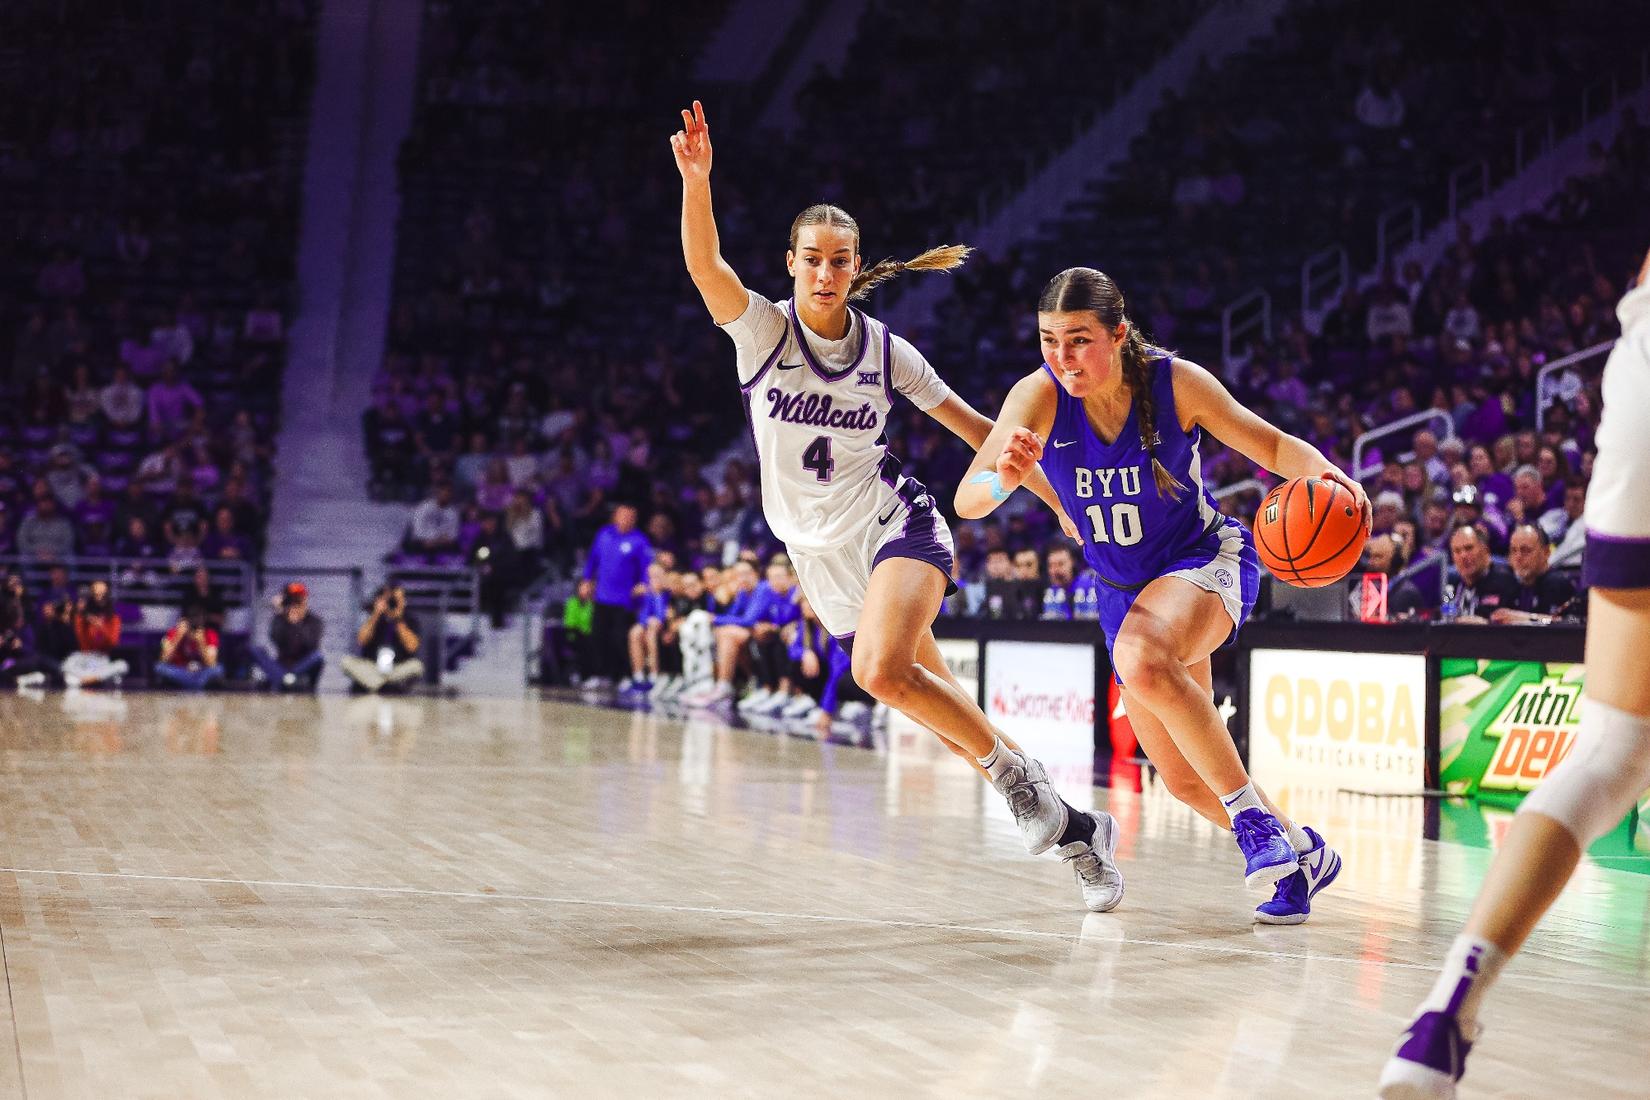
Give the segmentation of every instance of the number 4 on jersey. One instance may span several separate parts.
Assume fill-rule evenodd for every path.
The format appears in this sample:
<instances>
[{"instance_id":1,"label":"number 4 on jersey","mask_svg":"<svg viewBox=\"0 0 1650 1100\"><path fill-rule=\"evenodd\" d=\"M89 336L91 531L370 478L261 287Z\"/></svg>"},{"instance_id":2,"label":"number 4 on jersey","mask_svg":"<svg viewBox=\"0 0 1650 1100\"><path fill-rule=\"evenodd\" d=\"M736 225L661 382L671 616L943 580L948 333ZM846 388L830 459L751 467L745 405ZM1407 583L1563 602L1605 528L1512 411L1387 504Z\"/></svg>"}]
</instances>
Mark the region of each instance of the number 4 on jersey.
<instances>
[{"instance_id":1,"label":"number 4 on jersey","mask_svg":"<svg viewBox=\"0 0 1650 1100\"><path fill-rule=\"evenodd\" d=\"M802 462L803 468L812 471L819 482L830 482L835 463L831 453L831 438L827 436L819 436L803 451Z\"/></svg>"}]
</instances>

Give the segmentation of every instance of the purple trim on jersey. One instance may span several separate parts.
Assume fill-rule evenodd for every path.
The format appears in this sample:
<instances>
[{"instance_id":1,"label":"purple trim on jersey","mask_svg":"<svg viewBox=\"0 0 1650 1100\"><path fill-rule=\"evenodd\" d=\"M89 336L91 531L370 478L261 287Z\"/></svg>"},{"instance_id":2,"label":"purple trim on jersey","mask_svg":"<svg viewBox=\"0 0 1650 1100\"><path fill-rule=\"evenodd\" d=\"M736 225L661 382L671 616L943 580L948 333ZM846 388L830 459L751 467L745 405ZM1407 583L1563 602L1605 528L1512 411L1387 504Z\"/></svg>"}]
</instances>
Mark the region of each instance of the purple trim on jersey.
<instances>
[{"instance_id":1,"label":"purple trim on jersey","mask_svg":"<svg viewBox=\"0 0 1650 1100\"><path fill-rule=\"evenodd\" d=\"M753 451L757 457L759 465L761 454L754 432L754 421L752 407L753 393L745 389L742 393L742 405L744 410L748 437L752 445Z\"/></svg>"},{"instance_id":2,"label":"purple trim on jersey","mask_svg":"<svg viewBox=\"0 0 1650 1100\"><path fill-rule=\"evenodd\" d=\"M889 558L907 558L925 562L940 570L946 581L946 595L950 596L958 590L952 577L954 562L953 552L938 538L939 515L930 507L914 508L908 512L901 534L880 547L874 556L871 568L873 573L879 564Z\"/></svg>"},{"instance_id":3,"label":"purple trim on jersey","mask_svg":"<svg viewBox=\"0 0 1650 1100\"><path fill-rule=\"evenodd\" d=\"M1583 567L1583 588L1650 589L1650 538L1607 535L1587 529Z\"/></svg>"},{"instance_id":4,"label":"purple trim on jersey","mask_svg":"<svg viewBox=\"0 0 1650 1100\"><path fill-rule=\"evenodd\" d=\"M837 372L831 372L815 357L803 332L804 327L798 316L792 299L787 302L787 309L793 332L804 359L817 376L829 383L835 383L857 369L864 359L869 346L870 330L868 320L863 313L853 307L848 307L852 314L859 315L861 338L859 348L855 358L849 365Z\"/></svg>"},{"instance_id":5,"label":"purple trim on jersey","mask_svg":"<svg viewBox=\"0 0 1650 1100\"><path fill-rule=\"evenodd\" d=\"M856 632L849 632L848 634L840 636L832 636L844 653L848 654L851 658L852 649L855 638ZM826 707L824 709L830 710L832 708Z\"/></svg>"},{"instance_id":6,"label":"purple trim on jersey","mask_svg":"<svg viewBox=\"0 0 1650 1100\"><path fill-rule=\"evenodd\" d=\"M883 381L886 398L891 407L894 401L894 392L892 381L891 331L885 323L883 327L882 349L882 365Z\"/></svg>"},{"instance_id":7,"label":"purple trim on jersey","mask_svg":"<svg viewBox=\"0 0 1650 1100\"><path fill-rule=\"evenodd\" d=\"M749 395L778 360L786 344L789 333L781 339L758 371L749 382L741 384L741 391L747 395L747 404L749 400Z\"/></svg>"}]
</instances>

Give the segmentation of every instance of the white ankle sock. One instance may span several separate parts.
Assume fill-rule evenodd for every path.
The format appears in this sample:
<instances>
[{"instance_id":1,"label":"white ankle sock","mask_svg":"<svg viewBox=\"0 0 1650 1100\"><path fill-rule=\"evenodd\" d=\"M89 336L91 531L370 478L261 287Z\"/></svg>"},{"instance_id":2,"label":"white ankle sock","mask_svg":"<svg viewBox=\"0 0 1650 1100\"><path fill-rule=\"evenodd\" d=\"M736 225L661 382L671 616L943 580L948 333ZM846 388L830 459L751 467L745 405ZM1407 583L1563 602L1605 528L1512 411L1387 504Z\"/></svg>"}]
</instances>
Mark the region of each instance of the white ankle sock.
<instances>
[{"instance_id":1,"label":"white ankle sock","mask_svg":"<svg viewBox=\"0 0 1650 1100\"><path fill-rule=\"evenodd\" d=\"M1310 837L1300 825L1292 821L1283 822L1280 818L1280 823L1284 823L1286 833L1293 849L1299 854L1309 853L1313 846L1313 842Z\"/></svg>"},{"instance_id":2,"label":"white ankle sock","mask_svg":"<svg viewBox=\"0 0 1650 1100\"><path fill-rule=\"evenodd\" d=\"M1489 941L1469 936L1463 933L1453 941L1435 985L1422 1005L1422 1010L1453 1013L1460 1024L1463 1036L1470 1042L1478 1035L1477 1011L1483 997L1495 980L1507 960L1507 955Z\"/></svg>"},{"instance_id":3,"label":"white ankle sock","mask_svg":"<svg viewBox=\"0 0 1650 1100\"><path fill-rule=\"evenodd\" d=\"M1233 820L1240 813L1249 809L1260 809L1263 813L1268 812L1260 799L1251 781L1238 790L1222 796L1221 800L1229 815Z\"/></svg>"},{"instance_id":4,"label":"white ankle sock","mask_svg":"<svg viewBox=\"0 0 1650 1100\"><path fill-rule=\"evenodd\" d=\"M1002 773L1015 764L1014 755L1003 743L1000 738L996 738L991 752L985 756L978 758L978 762L988 773L993 780L999 778Z\"/></svg>"}]
</instances>

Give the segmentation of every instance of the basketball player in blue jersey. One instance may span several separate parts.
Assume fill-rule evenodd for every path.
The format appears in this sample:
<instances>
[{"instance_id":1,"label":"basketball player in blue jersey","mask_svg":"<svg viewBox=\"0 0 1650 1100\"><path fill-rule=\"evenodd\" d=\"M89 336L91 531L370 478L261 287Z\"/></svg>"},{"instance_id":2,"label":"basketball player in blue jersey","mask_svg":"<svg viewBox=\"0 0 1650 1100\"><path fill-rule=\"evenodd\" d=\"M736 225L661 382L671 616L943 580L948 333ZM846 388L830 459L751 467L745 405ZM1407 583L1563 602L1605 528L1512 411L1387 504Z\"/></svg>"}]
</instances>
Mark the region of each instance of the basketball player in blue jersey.
<instances>
[{"instance_id":1,"label":"basketball player in blue jersey","mask_svg":"<svg viewBox=\"0 0 1650 1100\"><path fill-rule=\"evenodd\" d=\"M1505 964L1517 953L1573 874L1583 851L1621 822L1650 785L1650 579L1650 293L1650 258L1647 254L1636 285L1617 306L1621 332L1603 375L1603 408L1592 480L1587 490L1584 586L1589 592L1584 684L1579 726L1572 749L1522 802L1463 930L1454 941L1428 998L1422 1003L1379 1080L1381 1100L1454 1100L1472 1043L1479 1038L1478 1008Z\"/></svg>"},{"instance_id":2,"label":"basketball player in blue jersey","mask_svg":"<svg viewBox=\"0 0 1650 1100\"><path fill-rule=\"evenodd\" d=\"M809 207L792 224L787 262L794 296L782 306L746 288L721 255L709 184L712 150L702 105L696 101L670 142L683 183L682 235L685 264L713 319L735 341L739 378L761 471L762 505L770 529L785 543L803 592L826 629L850 652L853 677L869 694L924 726L983 773L1007 799L1028 850L1035 855L1057 846L1076 869L1086 906L1099 912L1117 905L1123 884L1110 857L1118 831L1110 815L1078 813L1055 794L1044 768L996 730L946 666L930 629L952 584L953 543L932 497L888 450L886 427L897 391L976 449L993 425L948 388L914 347L850 304L873 286L906 270L946 270L962 262L968 250L959 246L934 249L904 263L886 260L862 269L858 226L843 210L826 204ZM1023 481L1057 513L1069 534L1075 530L1045 478L1032 470Z\"/></svg>"},{"instance_id":3,"label":"basketball player in blue jersey","mask_svg":"<svg viewBox=\"0 0 1650 1100\"><path fill-rule=\"evenodd\" d=\"M1233 639L1255 604L1260 569L1248 529L1219 513L1201 482L1199 446L1207 431L1280 476L1330 478L1349 489L1369 520L1367 495L1311 445L1278 430L1238 404L1211 373L1148 344L1126 314L1123 296L1109 277L1093 269L1074 267L1049 282L1037 305L1044 365L1016 384L955 498L959 517L986 516L1041 464L1070 516L1076 517L1086 557L1099 578L1100 623L1134 731L1170 791L1210 821L1235 833L1250 886L1274 886L1274 896L1255 911L1257 922L1296 925L1308 917L1311 898L1338 875L1341 860L1319 835L1284 818L1250 779L1212 699L1210 654Z\"/></svg>"}]
</instances>

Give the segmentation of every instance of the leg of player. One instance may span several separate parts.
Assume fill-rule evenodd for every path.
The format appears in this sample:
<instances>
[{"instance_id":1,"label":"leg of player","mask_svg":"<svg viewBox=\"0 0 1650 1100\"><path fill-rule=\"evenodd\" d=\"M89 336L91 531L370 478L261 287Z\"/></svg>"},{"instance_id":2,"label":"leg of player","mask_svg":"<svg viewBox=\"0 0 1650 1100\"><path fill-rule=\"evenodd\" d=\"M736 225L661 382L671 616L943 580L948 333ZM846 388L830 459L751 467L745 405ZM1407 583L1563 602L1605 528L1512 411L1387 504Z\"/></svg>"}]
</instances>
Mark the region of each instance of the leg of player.
<instances>
[{"instance_id":1,"label":"leg of player","mask_svg":"<svg viewBox=\"0 0 1650 1100\"><path fill-rule=\"evenodd\" d=\"M1203 782L1219 795L1246 863L1246 882L1252 886L1268 886L1298 870L1298 856L1282 824L1262 801L1207 690L1199 683L1188 667L1202 662L1231 635L1232 621L1220 598L1182 578L1169 576L1156 579L1140 593L1122 623L1112 649L1119 679L1165 726L1177 747Z\"/></svg>"},{"instance_id":2,"label":"leg of player","mask_svg":"<svg viewBox=\"0 0 1650 1100\"><path fill-rule=\"evenodd\" d=\"M1650 685L1642 655L1650 651L1650 589L1612 590L1591 589L1586 642L1586 676L1580 728L1573 749L1525 801L1492 864L1465 928L1453 943L1438 979L1380 1078L1382 1100L1447 1100L1454 1097L1468 1051L1481 1032L1477 1017L1480 1003L1507 960L1517 952L1564 888L1587 846L1621 821L1650 782Z\"/></svg>"},{"instance_id":3,"label":"leg of player","mask_svg":"<svg viewBox=\"0 0 1650 1100\"><path fill-rule=\"evenodd\" d=\"M854 679L871 695L969 753L1009 802L1029 852L1036 854L1077 839L1087 842L1094 834L1089 817L1071 810L1055 793L1042 764L1005 744L975 702L948 677L934 673L918 657L919 646L939 612L945 593L946 577L930 563L910 558L889 557L874 567L853 642L852 665Z\"/></svg>"}]
</instances>

